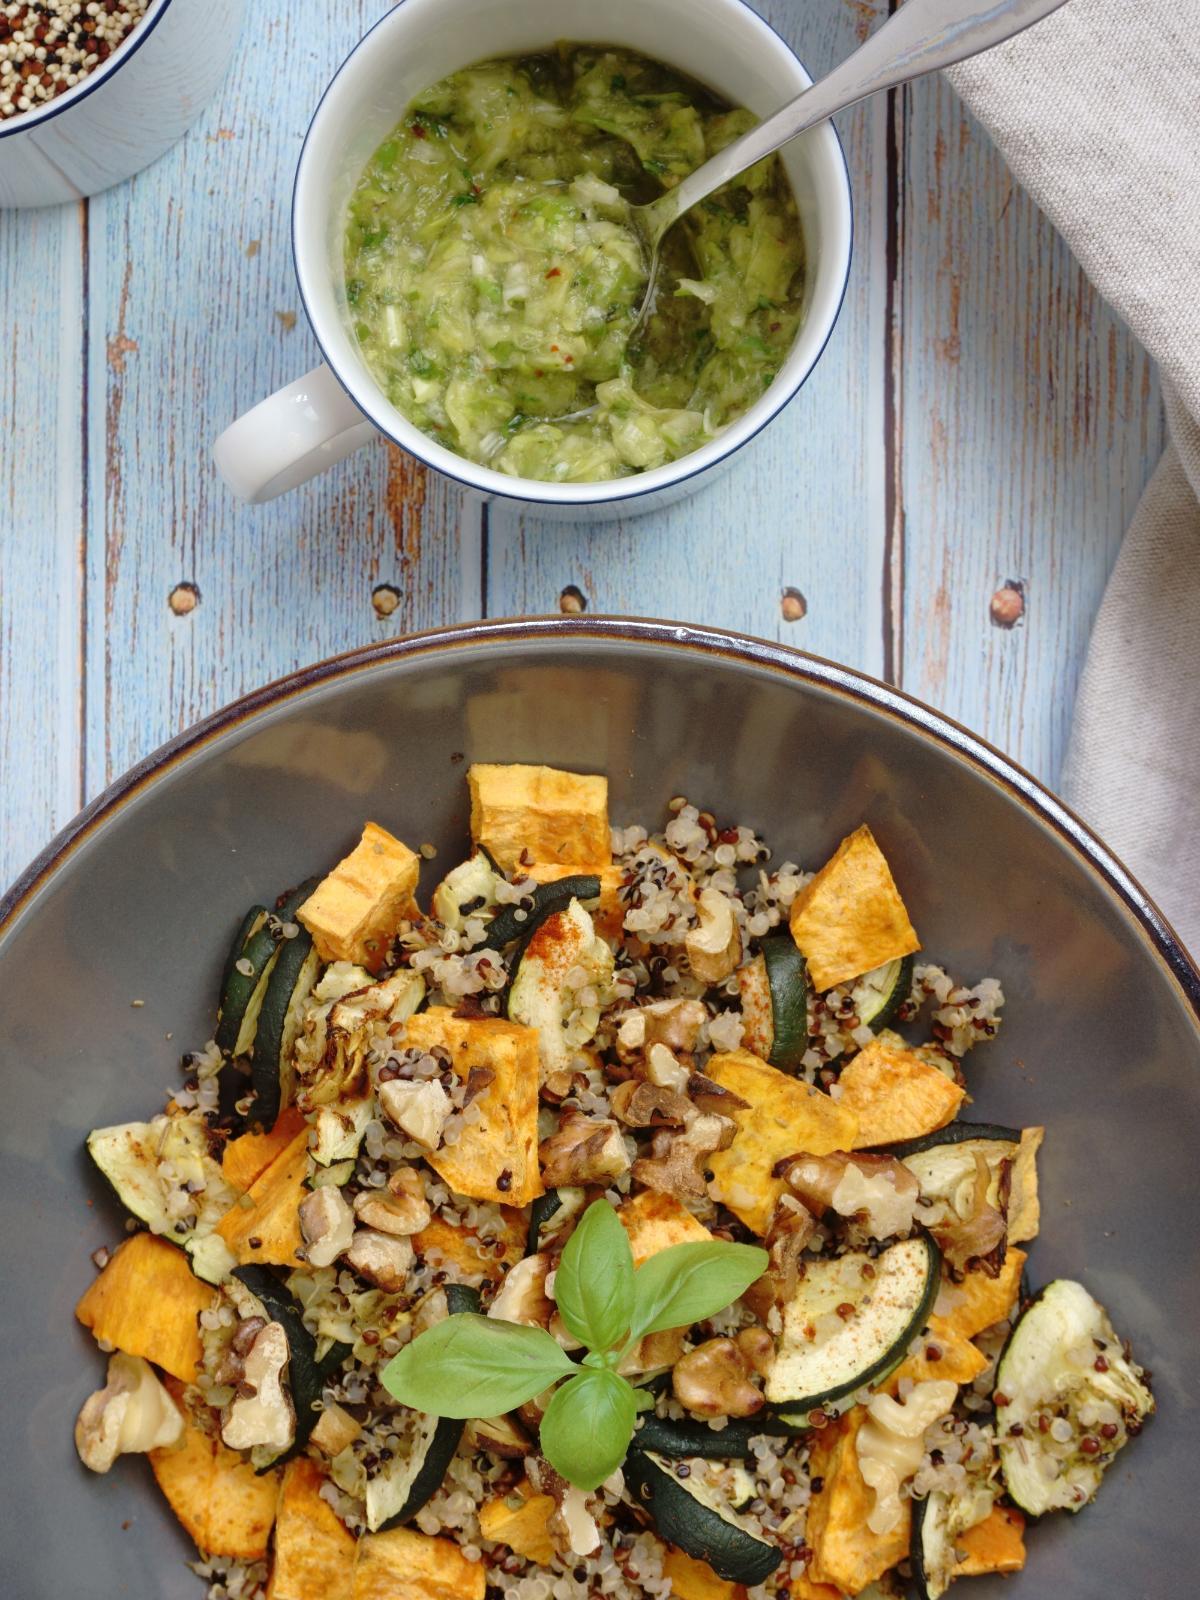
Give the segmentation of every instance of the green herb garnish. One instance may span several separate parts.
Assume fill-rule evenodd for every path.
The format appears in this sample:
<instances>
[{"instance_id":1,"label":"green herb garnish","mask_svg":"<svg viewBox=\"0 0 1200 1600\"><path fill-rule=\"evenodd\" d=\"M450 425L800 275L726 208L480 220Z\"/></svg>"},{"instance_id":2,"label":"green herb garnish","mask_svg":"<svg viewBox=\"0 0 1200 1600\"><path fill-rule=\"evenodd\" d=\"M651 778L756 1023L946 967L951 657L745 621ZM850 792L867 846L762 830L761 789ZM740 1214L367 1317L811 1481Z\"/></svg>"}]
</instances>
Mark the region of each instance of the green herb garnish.
<instances>
[{"instance_id":1,"label":"green herb garnish","mask_svg":"<svg viewBox=\"0 0 1200 1600\"><path fill-rule=\"evenodd\" d=\"M431 1415L462 1419L498 1416L553 1388L540 1430L542 1452L555 1470L580 1489L595 1490L621 1464L632 1440L638 1412L654 1404L651 1395L639 1390L616 1370L645 1334L692 1325L728 1307L767 1269L768 1257L761 1248L717 1241L688 1243L664 1249L635 1269L627 1234L609 1203L599 1199L589 1207L564 1248L554 1285L559 1314L568 1331L588 1348L578 1365L545 1330L470 1313L455 1314L418 1336L391 1361L382 1375L385 1386L400 1403Z\"/></svg>"}]
</instances>

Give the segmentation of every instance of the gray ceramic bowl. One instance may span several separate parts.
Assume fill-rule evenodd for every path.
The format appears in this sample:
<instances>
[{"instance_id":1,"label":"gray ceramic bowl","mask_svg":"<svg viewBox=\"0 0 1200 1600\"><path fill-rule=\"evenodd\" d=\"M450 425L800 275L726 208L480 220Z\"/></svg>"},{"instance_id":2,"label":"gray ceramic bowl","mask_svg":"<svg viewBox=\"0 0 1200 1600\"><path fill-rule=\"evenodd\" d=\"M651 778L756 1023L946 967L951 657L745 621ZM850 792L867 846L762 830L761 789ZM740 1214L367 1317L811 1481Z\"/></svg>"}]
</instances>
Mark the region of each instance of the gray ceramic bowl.
<instances>
[{"instance_id":1,"label":"gray ceramic bowl","mask_svg":"<svg viewBox=\"0 0 1200 1600\"><path fill-rule=\"evenodd\" d=\"M88 1169L82 1142L90 1126L145 1115L176 1077L179 1052L208 1038L216 977L229 931L245 906L336 858L370 815L412 841L433 840L445 862L466 841L466 760L541 761L608 772L615 820L657 818L667 797L684 792L727 818L752 823L799 860L818 861L849 828L868 820L894 863L925 947L965 976L1000 975L1009 1000L1001 1039L968 1059L977 1113L1003 1122L1046 1123L1043 1236L1033 1250L1032 1276L1082 1275L1154 1371L1161 1414L1114 1468L1096 1509L1034 1529L1024 1578L970 1582L962 1597L1153 1600L1188 1591L1200 1551L1194 1504L1200 1258L1192 1216L1200 1123L1200 980L1159 916L1117 862L1037 785L970 736L888 689L781 648L694 629L646 622L552 619L453 629L336 660L243 701L154 755L72 825L0 905L4 1382L0 1387L2 1592L20 1600L195 1600L201 1586L179 1564L191 1551L137 1459L94 1479L74 1459L71 1421L103 1365L71 1309L92 1274L89 1252L120 1233L119 1213Z\"/></svg>"}]
</instances>

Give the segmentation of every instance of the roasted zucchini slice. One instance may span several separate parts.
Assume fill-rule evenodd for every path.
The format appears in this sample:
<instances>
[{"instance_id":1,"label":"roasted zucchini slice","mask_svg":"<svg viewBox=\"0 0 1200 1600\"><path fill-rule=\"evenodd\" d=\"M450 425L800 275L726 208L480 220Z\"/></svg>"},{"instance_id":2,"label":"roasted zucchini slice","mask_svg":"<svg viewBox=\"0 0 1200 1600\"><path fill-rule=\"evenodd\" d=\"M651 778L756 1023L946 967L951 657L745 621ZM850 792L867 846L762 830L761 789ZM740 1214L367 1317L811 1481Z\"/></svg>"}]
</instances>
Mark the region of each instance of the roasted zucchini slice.
<instances>
[{"instance_id":1,"label":"roasted zucchini slice","mask_svg":"<svg viewBox=\"0 0 1200 1600\"><path fill-rule=\"evenodd\" d=\"M860 1390L879 1383L903 1360L911 1344L928 1320L940 1282L940 1255L933 1240L924 1234L894 1244L874 1258L863 1251L812 1261L783 1313L783 1330L777 1356L766 1382L766 1397L785 1420L803 1426L813 1410L835 1405Z\"/></svg>"},{"instance_id":2,"label":"roasted zucchini slice","mask_svg":"<svg viewBox=\"0 0 1200 1600\"><path fill-rule=\"evenodd\" d=\"M367 1477L365 1499L368 1530L372 1533L403 1524L411 1520L437 1491L460 1444L466 1425L464 1420L420 1414L417 1419L416 1433L407 1450L383 1464ZM478 1291L463 1285L447 1284L444 1290L448 1315L479 1311L481 1302Z\"/></svg>"},{"instance_id":3,"label":"roasted zucchini slice","mask_svg":"<svg viewBox=\"0 0 1200 1600\"><path fill-rule=\"evenodd\" d=\"M749 1460L754 1456L751 1440L764 1434L787 1435L795 1430L775 1417L759 1415L749 1419L729 1419L724 1427L718 1430L709 1427L706 1423L664 1418L648 1412L640 1422L634 1436L634 1447L671 1459L700 1457L711 1460Z\"/></svg>"},{"instance_id":4,"label":"roasted zucchini slice","mask_svg":"<svg viewBox=\"0 0 1200 1600\"><path fill-rule=\"evenodd\" d=\"M808 1006L809 990L805 961L789 934L783 933L762 940L758 955L739 969L737 975L746 1027L745 1047L781 1070L796 1071L808 1047Z\"/></svg>"},{"instance_id":5,"label":"roasted zucchini slice","mask_svg":"<svg viewBox=\"0 0 1200 1600\"><path fill-rule=\"evenodd\" d=\"M281 943L263 995L253 1042L252 1079L256 1096L248 1119L270 1129L281 1111L292 1102L294 1085L292 1049L303 1018L304 1004L318 980L322 964L310 934L298 924L299 933Z\"/></svg>"},{"instance_id":6,"label":"roasted zucchini slice","mask_svg":"<svg viewBox=\"0 0 1200 1600\"><path fill-rule=\"evenodd\" d=\"M911 991L916 957L909 955L891 961L856 980L851 989L855 1011L861 1023L877 1033L889 1026Z\"/></svg>"},{"instance_id":7,"label":"roasted zucchini slice","mask_svg":"<svg viewBox=\"0 0 1200 1600\"><path fill-rule=\"evenodd\" d=\"M625 1461L624 1476L634 1504L646 1510L662 1538L696 1558L707 1562L718 1576L733 1583L759 1585L780 1564L782 1551L753 1534L734 1508L729 1497L710 1480L698 1475L679 1478L671 1462L656 1453L633 1449Z\"/></svg>"},{"instance_id":8,"label":"roasted zucchini slice","mask_svg":"<svg viewBox=\"0 0 1200 1600\"><path fill-rule=\"evenodd\" d=\"M214 1038L223 1054L235 1056L247 1054L253 1044L259 1015L271 973L280 952L279 928L292 921L317 881L310 879L283 899L274 915L256 906L243 922L242 928L247 929L239 952L227 958Z\"/></svg>"},{"instance_id":9,"label":"roasted zucchini slice","mask_svg":"<svg viewBox=\"0 0 1200 1600\"><path fill-rule=\"evenodd\" d=\"M539 886L531 894L531 907L508 905L495 916L489 926L483 948L501 950L519 939L525 946L537 929L548 917L569 908L574 899L583 905L598 902L601 892L600 878L596 875L585 874L566 877Z\"/></svg>"},{"instance_id":10,"label":"roasted zucchini slice","mask_svg":"<svg viewBox=\"0 0 1200 1600\"><path fill-rule=\"evenodd\" d=\"M1058 1508L1076 1513L1093 1498L1118 1451L1137 1433L1156 1406L1141 1369L1126 1353L1104 1308L1076 1281L1061 1279L1051 1282L1024 1308L998 1361L994 1398L1001 1467L1010 1497L1023 1510L1035 1518Z\"/></svg>"}]
</instances>

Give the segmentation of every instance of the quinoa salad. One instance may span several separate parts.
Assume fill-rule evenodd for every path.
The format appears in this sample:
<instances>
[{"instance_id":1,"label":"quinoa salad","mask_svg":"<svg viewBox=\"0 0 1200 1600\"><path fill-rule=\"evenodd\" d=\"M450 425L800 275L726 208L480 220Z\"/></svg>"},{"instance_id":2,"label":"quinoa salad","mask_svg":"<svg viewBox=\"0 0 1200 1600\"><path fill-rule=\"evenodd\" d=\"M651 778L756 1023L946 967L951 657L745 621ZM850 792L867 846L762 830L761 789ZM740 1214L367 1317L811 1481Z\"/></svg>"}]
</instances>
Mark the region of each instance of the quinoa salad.
<instances>
[{"instance_id":1,"label":"quinoa salad","mask_svg":"<svg viewBox=\"0 0 1200 1600\"><path fill-rule=\"evenodd\" d=\"M861 825L811 870L776 855L753 830L674 797L659 828L610 826L606 778L517 764L470 767L470 853L453 863L372 823L332 870L247 910L228 944L211 1040L183 1059L183 1079L152 1120L95 1129L87 1150L130 1216L75 1309L109 1365L75 1424L78 1455L95 1472L140 1470L119 1457L140 1454L198 1552L192 1565L209 1600L760 1600L938 1598L956 1579L1023 1569L1027 1520L1088 1505L1109 1465L1155 1409L1146 1374L1084 1284L1063 1278L1032 1290L1026 1257L1039 1228L1037 1157L1045 1130L972 1121L969 1052L998 1038L1005 999L999 982L926 961L902 895L907 863Z\"/></svg>"}]
</instances>

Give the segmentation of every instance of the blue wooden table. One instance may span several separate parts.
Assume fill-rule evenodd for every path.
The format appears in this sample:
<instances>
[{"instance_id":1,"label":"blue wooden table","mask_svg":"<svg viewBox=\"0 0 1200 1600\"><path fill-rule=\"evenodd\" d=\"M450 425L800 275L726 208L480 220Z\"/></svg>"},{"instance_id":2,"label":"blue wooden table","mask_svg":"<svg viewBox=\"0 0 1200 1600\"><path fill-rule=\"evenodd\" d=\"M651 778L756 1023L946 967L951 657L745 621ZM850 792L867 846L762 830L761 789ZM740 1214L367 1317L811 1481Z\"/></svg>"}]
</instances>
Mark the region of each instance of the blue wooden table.
<instances>
[{"instance_id":1,"label":"blue wooden table","mask_svg":"<svg viewBox=\"0 0 1200 1600\"><path fill-rule=\"evenodd\" d=\"M451 620L556 609L574 585L590 609L700 620L782 640L890 679L980 731L1052 784L1057 779L1089 628L1128 518L1162 445L1161 403L1148 359L1092 292L1063 246L944 83L925 82L840 118L855 193L857 254L841 322L815 375L783 417L711 488L665 513L582 529L477 508L382 443L266 509L237 505L214 475L208 444L230 418L317 359L296 295L288 241L290 185L309 115L325 82L387 0L250 0L246 36L220 96L181 147L128 184L74 208L0 216L0 877L4 883L86 799L173 732L246 690L331 652ZM761 7L814 73L828 69L885 14L888 0L762 0ZM1011 628L992 620L991 596L1008 583L1024 598L1023 617Z\"/></svg>"}]
</instances>

